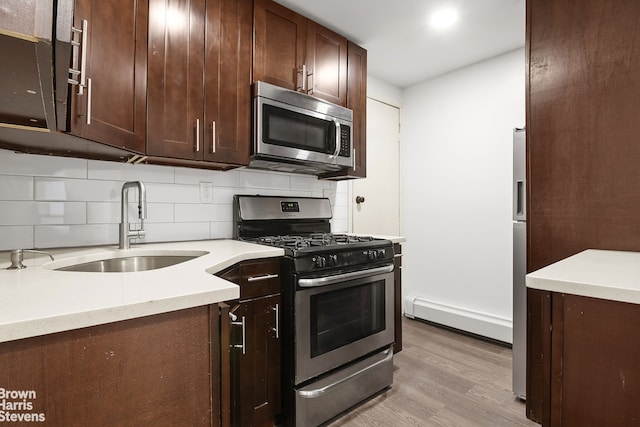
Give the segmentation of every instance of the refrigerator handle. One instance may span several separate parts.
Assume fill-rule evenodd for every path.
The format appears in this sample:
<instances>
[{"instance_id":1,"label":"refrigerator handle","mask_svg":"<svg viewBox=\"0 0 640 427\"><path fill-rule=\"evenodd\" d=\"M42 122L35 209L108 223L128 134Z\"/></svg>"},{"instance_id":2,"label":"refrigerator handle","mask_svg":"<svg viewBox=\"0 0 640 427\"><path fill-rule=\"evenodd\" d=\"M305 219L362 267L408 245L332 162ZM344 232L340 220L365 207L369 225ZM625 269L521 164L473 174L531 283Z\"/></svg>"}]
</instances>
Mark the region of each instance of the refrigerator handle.
<instances>
[{"instance_id":1,"label":"refrigerator handle","mask_svg":"<svg viewBox=\"0 0 640 427\"><path fill-rule=\"evenodd\" d=\"M525 206L524 203L524 181L520 180L519 180L517 181L516 182L516 215L520 216L524 215Z\"/></svg>"}]
</instances>

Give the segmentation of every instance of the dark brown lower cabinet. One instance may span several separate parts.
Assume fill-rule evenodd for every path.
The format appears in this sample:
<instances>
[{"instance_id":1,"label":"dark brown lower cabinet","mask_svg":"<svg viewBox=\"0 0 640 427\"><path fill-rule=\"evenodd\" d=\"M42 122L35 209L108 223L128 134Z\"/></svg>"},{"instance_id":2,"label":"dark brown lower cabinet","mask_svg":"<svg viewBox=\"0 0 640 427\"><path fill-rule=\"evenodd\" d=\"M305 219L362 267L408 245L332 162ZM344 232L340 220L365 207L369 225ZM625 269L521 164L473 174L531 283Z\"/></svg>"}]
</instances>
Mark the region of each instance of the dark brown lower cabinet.
<instances>
[{"instance_id":1,"label":"dark brown lower cabinet","mask_svg":"<svg viewBox=\"0 0 640 427\"><path fill-rule=\"evenodd\" d=\"M15 422L28 416L53 426L149 426L172 425L207 426L220 425L219 395L220 364L219 353L219 314L217 305L193 308L36 337L0 343L0 402L5 402L0 409L0 424L7 420L10 424L23 425Z\"/></svg>"},{"instance_id":2,"label":"dark brown lower cabinet","mask_svg":"<svg viewBox=\"0 0 640 427\"><path fill-rule=\"evenodd\" d=\"M395 297L394 305L394 326L395 330L394 333L395 337L394 342L394 354L402 350L402 261L402 256L401 245L395 242L394 247L394 299Z\"/></svg>"},{"instance_id":3,"label":"dark brown lower cabinet","mask_svg":"<svg viewBox=\"0 0 640 427\"><path fill-rule=\"evenodd\" d=\"M242 262L220 273L219 276L240 285L240 299L228 302L231 321L231 329L229 350L230 358L230 418L232 426L262 426L273 425L275 418L281 411L281 359L280 314L281 301L280 292L280 259L275 259Z\"/></svg>"},{"instance_id":4,"label":"dark brown lower cabinet","mask_svg":"<svg viewBox=\"0 0 640 427\"><path fill-rule=\"evenodd\" d=\"M561 293L530 290L528 296L530 321L528 342L530 346L527 377L527 415L544 426L601 426L624 427L640 425L640 363L640 305Z\"/></svg>"}]
</instances>

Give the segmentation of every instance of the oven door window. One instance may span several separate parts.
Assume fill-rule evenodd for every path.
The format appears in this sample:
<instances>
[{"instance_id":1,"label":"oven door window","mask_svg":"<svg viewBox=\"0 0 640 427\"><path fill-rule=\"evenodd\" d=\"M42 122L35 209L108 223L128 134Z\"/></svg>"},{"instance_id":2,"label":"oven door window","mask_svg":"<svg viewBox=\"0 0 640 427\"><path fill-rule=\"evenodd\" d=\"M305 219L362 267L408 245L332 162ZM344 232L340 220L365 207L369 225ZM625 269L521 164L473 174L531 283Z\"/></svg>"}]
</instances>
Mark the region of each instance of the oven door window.
<instances>
[{"instance_id":1,"label":"oven door window","mask_svg":"<svg viewBox=\"0 0 640 427\"><path fill-rule=\"evenodd\" d=\"M333 121L319 118L263 103L263 132L263 143L294 148L328 154L334 153L336 145L336 128Z\"/></svg>"},{"instance_id":2,"label":"oven door window","mask_svg":"<svg viewBox=\"0 0 640 427\"><path fill-rule=\"evenodd\" d=\"M310 301L311 338L310 347L311 358L321 355L379 332L385 330L385 280L381 280L360 285L311 296Z\"/></svg>"}]
</instances>

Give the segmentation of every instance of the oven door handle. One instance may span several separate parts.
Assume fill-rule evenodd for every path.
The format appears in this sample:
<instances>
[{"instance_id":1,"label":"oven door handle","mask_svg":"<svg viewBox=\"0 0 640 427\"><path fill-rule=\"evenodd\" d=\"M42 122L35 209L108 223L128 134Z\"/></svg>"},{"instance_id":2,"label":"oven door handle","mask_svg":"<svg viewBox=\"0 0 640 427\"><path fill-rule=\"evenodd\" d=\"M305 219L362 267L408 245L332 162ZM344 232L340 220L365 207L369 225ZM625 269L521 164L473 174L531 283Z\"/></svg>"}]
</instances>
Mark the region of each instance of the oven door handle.
<instances>
[{"instance_id":1,"label":"oven door handle","mask_svg":"<svg viewBox=\"0 0 640 427\"><path fill-rule=\"evenodd\" d=\"M373 268L365 270L352 272L324 277L307 279L298 279L298 286L306 288L324 286L350 280L368 277L374 275L388 273L392 272L394 268L393 264L382 267Z\"/></svg>"}]
</instances>

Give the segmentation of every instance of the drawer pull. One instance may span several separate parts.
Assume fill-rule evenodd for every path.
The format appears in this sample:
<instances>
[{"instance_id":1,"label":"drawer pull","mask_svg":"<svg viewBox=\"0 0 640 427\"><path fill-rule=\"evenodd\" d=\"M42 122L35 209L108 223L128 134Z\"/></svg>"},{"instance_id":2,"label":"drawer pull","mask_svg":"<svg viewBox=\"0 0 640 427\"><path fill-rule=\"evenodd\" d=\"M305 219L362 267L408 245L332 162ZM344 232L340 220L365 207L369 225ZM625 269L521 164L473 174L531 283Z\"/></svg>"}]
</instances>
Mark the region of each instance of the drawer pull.
<instances>
[{"instance_id":1,"label":"drawer pull","mask_svg":"<svg viewBox=\"0 0 640 427\"><path fill-rule=\"evenodd\" d=\"M250 277L246 280L251 283L252 282L267 280L277 278L279 277L279 274L267 274L267 275L251 277Z\"/></svg>"},{"instance_id":2,"label":"drawer pull","mask_svg":"<svg viewBox=\"0 0 640 427\"><path fill-rule=\"evenodd\" d=\"M229 313L229 315L232 320L231 325L241 326L242 330L242 344L235 344L231 346L234 348L238 348L242 349L242 354L245 355L246 353L246 321L245 316L242 316L240 322L237 321L237 317L234 313Z\"/></svg>"},{"instance_id":3,"label":"drawer pull","mask_svg":"<svg viewBox=\"0 0 640 427\"><path fill-rule=\"evenodd\" d=\"M275 332L275 338L278 339L279 339L279 304L276 303L274 308L273 306L272 309L275 313L275 328L271 328L273 329L271 330Z\"/></svg>"}]
</instances>

